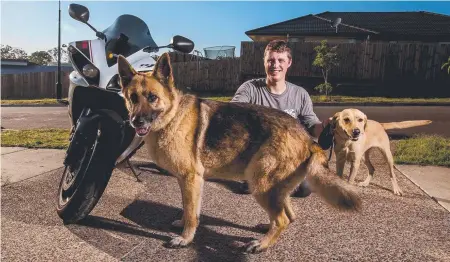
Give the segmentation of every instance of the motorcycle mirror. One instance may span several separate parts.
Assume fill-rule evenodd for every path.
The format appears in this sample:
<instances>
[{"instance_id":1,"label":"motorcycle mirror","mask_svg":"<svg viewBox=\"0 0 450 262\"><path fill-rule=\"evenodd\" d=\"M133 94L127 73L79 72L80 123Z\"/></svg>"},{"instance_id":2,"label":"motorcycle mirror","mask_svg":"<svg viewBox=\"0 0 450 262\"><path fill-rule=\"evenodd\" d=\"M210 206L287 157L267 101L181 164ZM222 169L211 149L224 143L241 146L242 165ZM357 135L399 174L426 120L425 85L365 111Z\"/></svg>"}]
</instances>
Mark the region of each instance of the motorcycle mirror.
<instances>
[{"instance_id":1,"label":"motorcycle mirror","mask_svg":"<svg viewBox=\"0 0 450 262\"><path fill-rule=\"evenodd\" d=\"M89 19L89 12L88 8L82 5L76 4L70 4L69 7L69 15L74 19L84 23L87 23Z\"/></svg>"},{"instance_id":2,"label":"motorcycle mirror","mask_svg":"<svg viewBox=\"0 0 450 262\"><path fill-rule=\"evenodd\" d=\"M179 35L177 35L173 37L169 46L175 50L185 53L190 53L194 48L194 42L189 39Z\"/></svg>"},{"instance_id":3,"label":"motorcycle mirror","mask_svg":"<svg viewBox=\"0 0 450 262\"><path fill-rule=\"evenodd\" d=\"M106 37L103 33L98 31L92 26L88 23L89 17L89 12L88 8L82 5L76 4L70 4L69 7L69 15L76 20L86 24L87 25L95 32L96 32L96 36L106 41Z\"/></svg>"}]
</instances>

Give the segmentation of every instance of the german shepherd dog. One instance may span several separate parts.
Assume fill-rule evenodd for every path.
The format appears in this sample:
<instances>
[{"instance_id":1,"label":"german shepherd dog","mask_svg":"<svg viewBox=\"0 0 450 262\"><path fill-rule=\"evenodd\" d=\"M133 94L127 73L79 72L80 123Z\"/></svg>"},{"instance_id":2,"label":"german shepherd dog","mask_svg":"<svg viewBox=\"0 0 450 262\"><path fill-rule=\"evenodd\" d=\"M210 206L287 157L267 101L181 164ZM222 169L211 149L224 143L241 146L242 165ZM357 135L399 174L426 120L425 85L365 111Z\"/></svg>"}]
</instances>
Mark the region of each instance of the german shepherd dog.
<instances>
[{"instance_id":1,"label":"german shepherd dog","mask_svg":"<svg viewBox=\"0 0 450 262\"><path fill-rule=\"evenodd\" d=\"M253 196L256 200L269 215L270 223L267 227L268 231L261 239L249 242L244 247L246 252L253 253L265 250L276 242L279 236L295 218L290 201L290 194L306 177L313 190L333 206L342 210L357 211L361 208L361 201L350 185L329 170L325 153L312 139L296 120L282 111L249 104L219 102L202 99L190 94L184 94L175 87L169 55L165 53L158 59L152 72L144 73L137 73L123 56L118 56L118 68L122 90L129 113L130 122L139 136L143 136L151 160L177 178L182 193L183 217L172 224L183 228L181 236L175 237L168 243L168 247L183 247L192 242L199 222L203 184L205 179L212 178L247 181Z\"/></svg>"}]
</instances>

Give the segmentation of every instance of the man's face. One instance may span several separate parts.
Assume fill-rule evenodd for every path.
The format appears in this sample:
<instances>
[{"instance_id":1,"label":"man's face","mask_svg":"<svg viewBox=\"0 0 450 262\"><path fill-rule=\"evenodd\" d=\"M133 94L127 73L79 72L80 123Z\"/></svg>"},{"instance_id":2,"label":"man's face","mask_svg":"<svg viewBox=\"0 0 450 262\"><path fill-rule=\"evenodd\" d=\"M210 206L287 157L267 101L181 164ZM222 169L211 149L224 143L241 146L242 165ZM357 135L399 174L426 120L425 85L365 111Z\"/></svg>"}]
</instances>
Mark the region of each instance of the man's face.
<instances>
[{"instance_id":1,"label":"man's face","mask_svg":"<svg viewBox=\"0 0 450 262\"><path fill-rule=\"evenodd\" d=\"M281 52L269 51L264 58L264 63L266 74L268 78L269 81L272 82L284 81L287 70L291 65L292 60L288 58L288 53L286 52Z\"/></svg>"}]
</instances>

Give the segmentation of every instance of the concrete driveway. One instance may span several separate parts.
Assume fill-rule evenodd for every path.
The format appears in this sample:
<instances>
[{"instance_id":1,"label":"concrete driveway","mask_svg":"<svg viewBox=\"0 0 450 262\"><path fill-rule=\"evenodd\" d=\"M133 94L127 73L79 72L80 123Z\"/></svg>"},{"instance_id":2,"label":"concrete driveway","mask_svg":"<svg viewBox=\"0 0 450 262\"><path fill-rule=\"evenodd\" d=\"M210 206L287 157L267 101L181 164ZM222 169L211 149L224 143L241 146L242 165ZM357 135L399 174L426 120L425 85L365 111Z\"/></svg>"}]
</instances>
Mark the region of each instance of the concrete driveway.
<instances>
[{"instance_id":1,"label":"concrete driveway","mask_svg":"<svg viewBox=\"0 0 450 262\"><path fill-rule=\"evenodd\" d=\"M170 226L170 222L181 217L181 195L175 178L156 172L148 162L142 161L145 154L142 149L132 160L141 167L141 183L135 181L129 169L116 170L105 192L96 208L82 223L75 225L63 225L55 210L56 193L62 168L2 186L1 221L1 255L2 261L162 261L365 261L450 261L450 213L426 195L415 185L397 171L399 185L405 194L402 198L392 194L390 179L379 153L375 151L374 163L376 170L373 185L358 189L363 199L363 211L358 214L343 213L331 208L314 194L305 199L293 198L293 206L298 218L281 237L278 243L265 253L253 255L244 254L239 250L243 244L262 235L254 229L255 224L267 222L267 216L250 195L240 195L233 192L238 185L232 182L210 181L205 184L201 221L193 245L183 249L168 249L163 246L176 232ZM362 180L367 170L362 164L357 179ZM61 155L53 160L62 163ZM334 170L334 157L331 164Z\"/></svg>"}]
</instances>

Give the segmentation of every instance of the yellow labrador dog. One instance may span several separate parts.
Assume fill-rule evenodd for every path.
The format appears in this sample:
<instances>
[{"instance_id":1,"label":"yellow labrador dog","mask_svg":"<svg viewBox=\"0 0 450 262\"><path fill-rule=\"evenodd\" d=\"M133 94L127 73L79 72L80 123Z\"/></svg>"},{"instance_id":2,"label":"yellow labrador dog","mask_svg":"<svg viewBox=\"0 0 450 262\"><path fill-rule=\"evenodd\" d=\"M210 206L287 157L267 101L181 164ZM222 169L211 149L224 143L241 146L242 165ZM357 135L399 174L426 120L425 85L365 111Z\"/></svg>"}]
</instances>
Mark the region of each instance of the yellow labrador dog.
<instances>
[{"instance_id":1,"label":"yellow labrador dog","mask_svg":"<svg viewBox=\"0 0 450 262\"><path fill-rule=\"evenodd\" d=\"M395 195L403 195L402 191L398 186L393 167L394 162L390 147L389 139L385 130L392 129L400 129L431 124L432 121L428 120L407 121L387 123L380 123L373 120L368 120L366 115L358 109L346 109L335 114L330 123L330 131L334 137L335 146L334 151L336 155L336 165L337 173L341 178L343 175L343 170L346 162L349 161L351 165L350 174L348 178L348 182L353 184L362 159L369 170L369 174L363 182L357 184L364 187L369 185L375 170L369 159L369 149L376 147L380 148L389 166L391 179L393 187L393 191Z\"/></svg>"}]
</instances>

